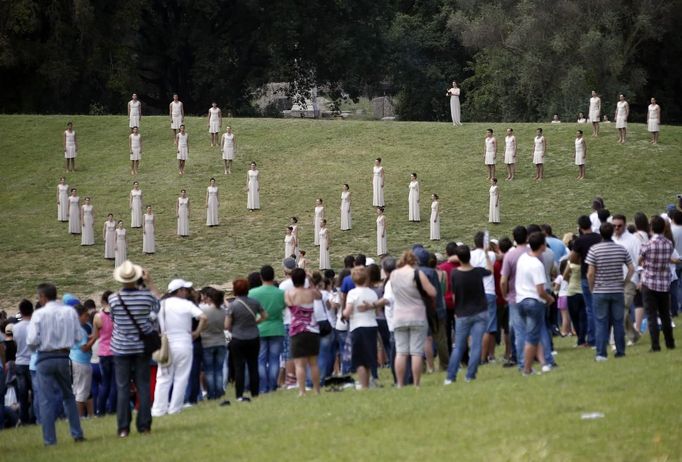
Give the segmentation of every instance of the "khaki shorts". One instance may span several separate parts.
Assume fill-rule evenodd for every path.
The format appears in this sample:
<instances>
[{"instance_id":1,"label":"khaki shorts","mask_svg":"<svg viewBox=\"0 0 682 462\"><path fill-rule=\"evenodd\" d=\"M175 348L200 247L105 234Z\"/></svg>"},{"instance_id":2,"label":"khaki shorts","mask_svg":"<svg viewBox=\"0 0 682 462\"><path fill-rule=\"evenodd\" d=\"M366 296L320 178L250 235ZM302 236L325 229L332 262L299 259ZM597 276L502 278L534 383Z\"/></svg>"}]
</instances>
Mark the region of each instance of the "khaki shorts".
<instances>
[{"instance_id":1,"label":"khaki shorts","mask_svg":"<svg viewBox=\"0 0 682 462\"><path fill-rule=\"evenodd\" d=\"M85 364L72 361L72 376L73 382L72 386L76 402L86 402L91 395L92 373L92 369L90 364Z\"/></svg>"},{"instance_id":2,"label":"khaki shorts","mask_svg":"<svg viewBox=\"0 0 682 462\"><path fill-rule=\"evenodd\" d=\"M427 332L427 326L405 326L403 327L397 327L394 332L394 336L396 351L396 353L402 355L421 356L424 352L424 345Z\"/></svg>"}]
</instances>

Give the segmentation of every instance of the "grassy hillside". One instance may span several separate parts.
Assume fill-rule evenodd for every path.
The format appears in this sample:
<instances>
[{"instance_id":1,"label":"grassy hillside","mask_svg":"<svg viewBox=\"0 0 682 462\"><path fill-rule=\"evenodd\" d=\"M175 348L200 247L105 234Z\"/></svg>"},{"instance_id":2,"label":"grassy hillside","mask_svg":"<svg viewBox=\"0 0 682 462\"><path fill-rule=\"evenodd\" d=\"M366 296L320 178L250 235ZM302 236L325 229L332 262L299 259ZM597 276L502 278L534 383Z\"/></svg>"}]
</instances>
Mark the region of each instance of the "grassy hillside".
<instances>
[{"instance_id":1,"label":"grassy hillside","mask_svg":"<svg viewBox=\"0 0 682 462\"><path fill-rule=\"evenodd\" d=\"M167 117L145 117L140 125L145 145L139 179L146 203L153 205L157 216L157 254L143 256L141 231L129 229L129 258L149 268L162 285L179 275L200 285L224 283L264 264L282 261L284 228L293 214L300 218L302 246L316 265L318 253L312 244L312 220L315 197L324 197L333 241L331 250L333 266L340 266L344 254L362 252L375 254L375 217L371 202L371 170L374 157L384 157L389 251L393 253L419 241L440 252L449 239L471 242L474 232L487 226L489 184L482 164L485 124L468 124L457 129L446 123L430 123L241 119L225 121L233 126L239 144L233 175L223 176L219 150L210 148L205 117L185 120L190 138L190 156L185 177L179 177ZM0 116L0 151L3 157L0 188L5 218L0 221L0 252L7 266L0 277L3 308L11 308L20 297L32 297L35 284L46 279L56 282L61 289L85 296L111 287L112 262L104 260L101 226L109 211L129 225L128 196L133 180L129 172L126 118L118 116L23 116ZM557 234L573 230L576 216L588 211L592 196L602 195L611 211L632 215L634 211L658 212L682 190L672 167L679 163L682 129L663 126L660 146L650 146L644 125L632 125L628 144L617 145L614 126L604 126L600 139L588 138L587 180L575 182L577 170L573 163L573 142L576 125L567 123L559 126L544 125L549 147L545 182L532 182L531 146L536 124L514 125L519 145L518 180L506 183L499 153L502 224L491 228L492 237L507 235L516 223L551 222ZM80 238L69 235L66 224L56 222L56 185L63 172L62 132L67 121L73 119L80 143L77 172L66 176L69 185L78 188L81 198L91 195L96 213L96 246L80 247ZM192 201L191 237L182 240L175 235L174 205L180 188L186 188ZM257 160L261 174L261 212L246 211L245 173L251 160ZM211 176L217 177L221 201L221 227L205 227L205 190ZM417 172L422 183L422 223L407 222L407 185L411 171ZM443 242L428 243L428 217L431 191L441 195ZM342 183L349 183L353 194L353 231L342 233L339 229L339 201ZM492 124L501 146L506 125Z\"/></svg>"}]
</instances>

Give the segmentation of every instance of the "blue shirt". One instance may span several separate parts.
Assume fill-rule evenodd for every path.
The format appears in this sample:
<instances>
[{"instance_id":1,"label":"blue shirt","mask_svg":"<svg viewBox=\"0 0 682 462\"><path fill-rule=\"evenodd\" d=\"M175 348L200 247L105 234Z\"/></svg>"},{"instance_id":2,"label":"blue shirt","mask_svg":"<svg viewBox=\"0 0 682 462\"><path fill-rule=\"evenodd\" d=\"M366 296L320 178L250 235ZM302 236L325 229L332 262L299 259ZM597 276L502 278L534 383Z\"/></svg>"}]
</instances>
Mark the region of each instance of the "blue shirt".
<instances>
[{"instance_id":1,"label":"blue shirt","mask_svg":"<svg viewBox=\"0 0 682 462\"><path fill-rule=\"evenodd\" d=\"M345 276L342 282L341 289L340 289L342 293L346 294L351 290L355 288L355 284L352 280L352 279L351 275Z\"/></svg>"},{"instance_id":2,"label":"blue shirt","mask_svg":"<svg viewBox=\"0 0 682 462\"><path fill-rule=\"evenodd\" d=\"M86 344L90 335L92 331L90 324L80 325L83 332L83 338L73 346L70 353L70 357L71 361L83 364L89 364L92 356L92 351L84 352L81 349L82 346Z\"/></svg>"},{"instance_id":3,"label":"blue shirt","mask_svg":"<svg viewBox=\"0 0 682 462\"><path fill-rule=\"evenodd\" d=\"M546 238L546 242L549 248L553 251L554 255L554 261L558 264L561 260L568 252L566 247L562 241L555 237L549 236Z\"/></svg>"},{"instance_id":4,"label":"blue shirt","mask_svg":"<svg viewBox=\"0 0 682 462\"><path fill-rule=\"evenodd\" d=\"M74 309L56 301L50 301L42 308L34 312L29 325L27 343L35 350L42 352L47 352L59 350L70 350L75 343L81 340L83 334L77 314Z\"/></svg>"}]
</instances>

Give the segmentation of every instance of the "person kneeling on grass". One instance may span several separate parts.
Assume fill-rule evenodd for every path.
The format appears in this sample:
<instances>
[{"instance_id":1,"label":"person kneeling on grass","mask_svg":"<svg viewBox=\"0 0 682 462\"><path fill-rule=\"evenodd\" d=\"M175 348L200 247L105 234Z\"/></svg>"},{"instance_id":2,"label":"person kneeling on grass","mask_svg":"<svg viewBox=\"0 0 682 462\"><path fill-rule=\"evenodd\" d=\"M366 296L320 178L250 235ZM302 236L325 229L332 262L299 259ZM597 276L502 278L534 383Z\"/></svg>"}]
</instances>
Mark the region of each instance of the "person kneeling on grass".
<instances>
[{"instance_id":1,"label":"person kneeling on grass","mask_svg":"<svg viewBox=\"0 0 682 462\"><path fill-rule=\"evenodd\" d=\"M343 314L345 318L349 319L349 325L352 347L352 354L351 363L352 370L357 371L361 390L369 387L370 371L377 365L377 337L378 325L376 319L376 305L378 298L375 292L368 287L369 279L368 270L364 267L354 267L351 272L351 276L356 288L349 291L347 296Z\"/></svg>"},{"instance_id":2,"label":"person kneeling on grass","mask_svg":"<svg viewBox=\"0 0 682 462\"><path fill-rule=\"evenodd\" d=\"M447 376L444 384L448 385L455 381L462 357L467 345L467 340L471 335L471 348L466 378L467 382L475 379L481 356L482 341L488 322L488 305L484 288L483 279L493 274L493 262L488 255L484 255L486 268L474 267L470 264L471 255L469 247L465 245L457 246L456 252L460 265L451 272L451 284L455 305L455 338L456 344L449 361Z\"/></svg>"}]
</instances>

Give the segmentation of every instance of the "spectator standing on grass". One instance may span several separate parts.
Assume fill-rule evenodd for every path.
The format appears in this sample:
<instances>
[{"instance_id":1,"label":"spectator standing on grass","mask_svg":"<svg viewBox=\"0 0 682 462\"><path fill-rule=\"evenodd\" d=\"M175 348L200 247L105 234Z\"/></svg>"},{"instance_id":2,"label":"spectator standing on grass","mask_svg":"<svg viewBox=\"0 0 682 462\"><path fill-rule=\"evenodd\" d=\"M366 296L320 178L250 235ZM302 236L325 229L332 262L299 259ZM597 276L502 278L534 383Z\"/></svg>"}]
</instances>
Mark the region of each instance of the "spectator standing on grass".
<instances>
[{"instance_id":1,"label":"spectator standing on grass","mask_svg":"<svg viewBox=\"0 0 682 462\"><path fill-rule=\"evenodd\" d=\"M671 219L670 227L673 240L674 248L678 255L682 256L682 211L675 209L669 214ZM672 306L671 309L673 316L676 316L682 304L682 262L678 262L675 266L675 271L677 279L674 281L671 287L671 291L677 290L677 297L672 297L677 300L678 306Z\"/></svg>"},{"instance_id":2,"label":"spectator standing on grass","mask_svg":"<svg viewBox=\"0 0 682 462\"><path fill-rule=\"evenodd\" d=\"M520 316L518 304L516 300L516 268L519 258L528 251L527 242L527 231L525 227L521 226L516 226L512 232L516 247L505 254L502 267L500 280L501 292L505 295L509 311L511 329L514 336L514 342L512 342L517 363L522 368L525 337L525 328Z\"/></svg>"},{"instance_id":3,"label":"spectator standing on grass","mask_svg":"<svg viewBox=\"0 0 682 462\"><path fill-rule=\"evenodd\" d=\"M124 438L129 435L131 422L130 389L131 380L135 385L139 404L136 419L137 432L146 433L151 431L150 368L151 354L145 351L142 335L150 333L154 330L151 316L159 310L158 292L150 274L140 266L126 261L114 270L113 278L123 286L120 291L109 296L108 302L110 307L113 324L111 343L111 350L113 354L117 389L117 432L119 437Z\"/></svg>"},{"instance_id":4,"label":"spectator standing on grass","mask_svg":"<svg viewBox=\"0 0 682 462\"><path fill-rule=\"evenodd\" d=\"M614 337L616 349L615 357L621 357L625 355L624 308L624 285L628 283L634 272L634 267L631 259L626 249L613 241L614 226L610 223L604 223L599 230L603 241L591 247L585 260L588 266L587 278L592 295L595 320L596 362L607 361L607 350L609 335L609 325L613 326ZM623 277L623 265L627 266L627 274Z\"/></svg>"},{"instance_id":5,"label":"spectator standing on grass","mask_svg":"<svg viewBox=\"0 0 682 462\"><path fill-rule=\"evenodd\" d=\"M116 386L114 366L114 358L111 346L113 327L112 317L108 301L111 291L105 291L102 295L101 300L102 308L94 315L93 324L99 334L99 346L98 351L101 380L100 390L95 405L95 414L99 416L116 411Z\"/></svg>"},{"instance_id":6,"label":"spectator standing on grass","mask_svg":"<svg viewBox=\"0 0 682 462\"><path fill-rule=\"evenodd\" d=\"M648 323L651 340L651 351L660 351L658 317L661 321L661 329L663 333L667 349L674 349L675 345L670 314L670 284L671 278L670 265L674 249L673 244L662 235L665 229L665 222L659 215L651 218L651 230L653 234L652 238L642 246L639 259L639 265L643 267L641 283L645 309L648 317Z\"/></svg>"},{"instance_id":7,"label":"spectator standing on grass","mask_svg":"<svg viewBox=\"0 0 682 462\"><path fill-rule=\"evenodd\" d=\"M494 360L495 334L497 331L497 308L494 277L491 270L489 274L483 275L484 298L486 303L487 323L484 329L483 340L482 347L478 351L484 355L479 359L485 364L489 360ZM488 269L495 262L496 258L495 252L484 249L485 240L485 236L484 232L480 231L475 234L474 239L475 250L469 252L470 267ZM468 252L470 248L466 247L466 252L462 249L458 250L458 257ZM470 310L468 313L460 316L470 316L476 312ZM457 305L457 297L455 293L455 302ZM472 323L469 328L475 328ZM449 365L449 370L453 367Z\"/></svg>"},{"instance_id":8,"label":"spectator standing on grass","mask_svg":"<svg viewBox=\"0 0 682 462\"><path fill-rule=\"evenodd\" d=\"M201 290L202 300L200 307L206 316L207 320L207 327L201 334L203 367L207 389L207 398L211 400L221 398L224 394L223 368L227 351L225 334L224 334L226 315L222 307L224 300L224 292L210 287L205 287Z\"/></svg>"},{"instance_id":9,"label":"spectator standing on grass","mask_svg":"<svg viewBox=\"0 0 682 462\"><path fill-rule=\"evenodd\" d=\"M627 222L625 216L620 214L615 214L612 219L614 230L613 241L625 249L634 265L638 260L642 244L637 238L626 229ZM634 320L630 315L630 310L633 305L636 295L639 282L639 274L635 271L632 275L632 279L624 283L624 323L625 329L628 339L628 344L631 345L638 341L641 335L634 327ZM623 267L623 276L627 276L627 267Z\"/></svg>"},{"instance_id":10,"label":"spectator standing on grass","mask_svg":"<svg viewBox=\"0 0 682 462\"><path fill-rule=\"evenodd\" d=\"M153 417L179 413L182 409L192 365L193 351L192 342L199 337L207 323L207 317L190 298L192 283L181 279L174 279L169 283L167 297L161 302L161 309L158 316L160 329L168 338L171 363L167 366L158 365L152 412ZM200 320L196 329L192 331L192 318Z\"/></svg>"},{"instance_id":11,"label":"spectator standing on grass","mask_svg":"<svg viewBox=\"0 0 682 462\"><path fill-rule=\"evenodd\" d=\"M20 422L24 425L35 423L35 417L31 409L31 403L37 399L34 395L30 400L30 392L32 388L31 376L29 367L31 355L31 351L27 342L28 330L33 312L33 305L29 300L23 299L19 305L19 312L21 315L21 321L14 325L13 332L14 339L17 349L15 361L16 385L16 391L17 397L20 407Z\"/></svg>"},{"instance_id":12,"label":"spectator standing on grass","mask_svg":"<svg viewBox=\"0 0 682 462\"><path fill-rule=\"evenodd\" d=\"M240 402L248 402L259 395L259 379L258 358L260 349L258 324L267 319L267 313L256 299L248 297L249 285L247 279L238 279L233 282L234 301L227 306L226 328L231 332L230 352L232 356L234 366L236 399ZM245 385L245 367L248 368L251 399L243 396Z\"/></svg>"},{"instance_id":13,"label":"spectator standing on grass","mask_svg":"<svg viewBox=\"0 0 682 462\"><path fill-rule=\"evenodd\" d=\"M405 372L408 356L411 357L411 365L414 385L419 388L422 371L424 344L427 332L427 321L425 305L417 285L417 277L426 294L431 297L436 297L436 290L423 272L419 270L417 256L410 250L405 250L398 263L398 268L391 273L391 283L395 302L393 309L393 324L395 328L394 336L396 347L395 369L399 388L404 385Z\"/></svg>"},{"instance_id":14,"label":"spectator standing on grass","mask_svg":"<svg viewBox=\"0 0 682 462\"><path fill-rule=\"evenodd\" d=\"M262 286L250 289L247 296L259 302L267 314L267 318L258 324L260 339L258 362L260 393L267 393L276 390L280 366L280 357L283 349L285 330L283 320L283 316L286 306L284 302L284 292L274 285L275 272L272 266L266 265L259 270L262 281Z\"/></svg>"},{"instance_id":15,"label":"spectator standing on grass","mask_svg":"<svg viewBox=\"0 0 682 462\"><path fill-rule=\"evenodd\" d=\"M593 226L590 217L584 215L579 217L577 222L580 235L574 242L572 251L573 261L579 261L581 266L580 271L582 295L584 300L586 316L586 343L590 346L595 346L595 324L592 294L587 278L587 274L588 266L586 262L587 255L591 247L602 240L601 236L593 231ZM592 207L599 206L596 200Z\"/></svg>"},{"instance_id":16,"label":"spectator standing on grass","mask_svg":"<svg viewBox=\"0 0 682 462\"><path fill-rule=\"evenodd\" d=\"M52 404L50 391L56 387L60 389L66 413L68 417L70 432L76 442L85 440L81 426L71 385L71 374L69 356L69 350L76 343L80 341L83 335L76 312L71 308L57 301L57 289L54 285L47 283L39 284L37 291L39 302L44 307L33 315L28 329L27 344L38 352L36 365L37 373L37 378L40 388L46 392L41 395L40 408L41 422L43 433L43 441L46 446L55 445L57 441L55 427L55 410Z\"/></svg>"},{"instance_id":17,"label":"spectator standing on grass","mask_svg":"<svg viewBox=\"0 0 682 462\"><path fill-rule=\"evenodd\" d=\"M451 280L455 302L456 329L455 336L456 345L450 359L444 384L448 385L455 381L457 374L469 337L471 337L470 351L466 379L467 383L475 379L481 358L482 344L484 336L490 324L490 305L485 287L485 278L492 278L495 255L489 256L484 251L483 255L485 267L473 266L470 261L471 253L468 246L464 245L458 247L456 252L460 263L459 267L452 271Z\"/></svg>"},{"instance_id":18,"label":"spectator standing on grass","mask_svg":"<svg viewBox=\"0 0 682 462\"><path fill-rule=\"evenodd\" d=\"M518 353L520 359L523 354L523 375L531 375L533 362L536 357L541 335L541 329L545 322L546 304L554 303L554 298L546 290L547 279L545 268L540 257L546 249L545 236L540 232L534 232L528 239L530 251L519 256L516 266L515 284L516 300L520 324L523 331L524 343L523 353Z\"/></svg>"},{"instance_id":19,"label":"spectator standing on grass","mask_svg":"<svg viewBox=\"0 0 682 462\"><path fill-rule=\"evenodd\" d=\"M92 367L90 363L92 356L92 346L97 338L93 331L92 327L89 323L89 313L83 305L79 304L74 307L77 314L82 332L81 340L71 347L70 356L72 375L73 390L78 410L79 416L82 417L87 416L91 418L94 414L93 400L91 395L92 383Z\"/></svg>"}]
</instances>

